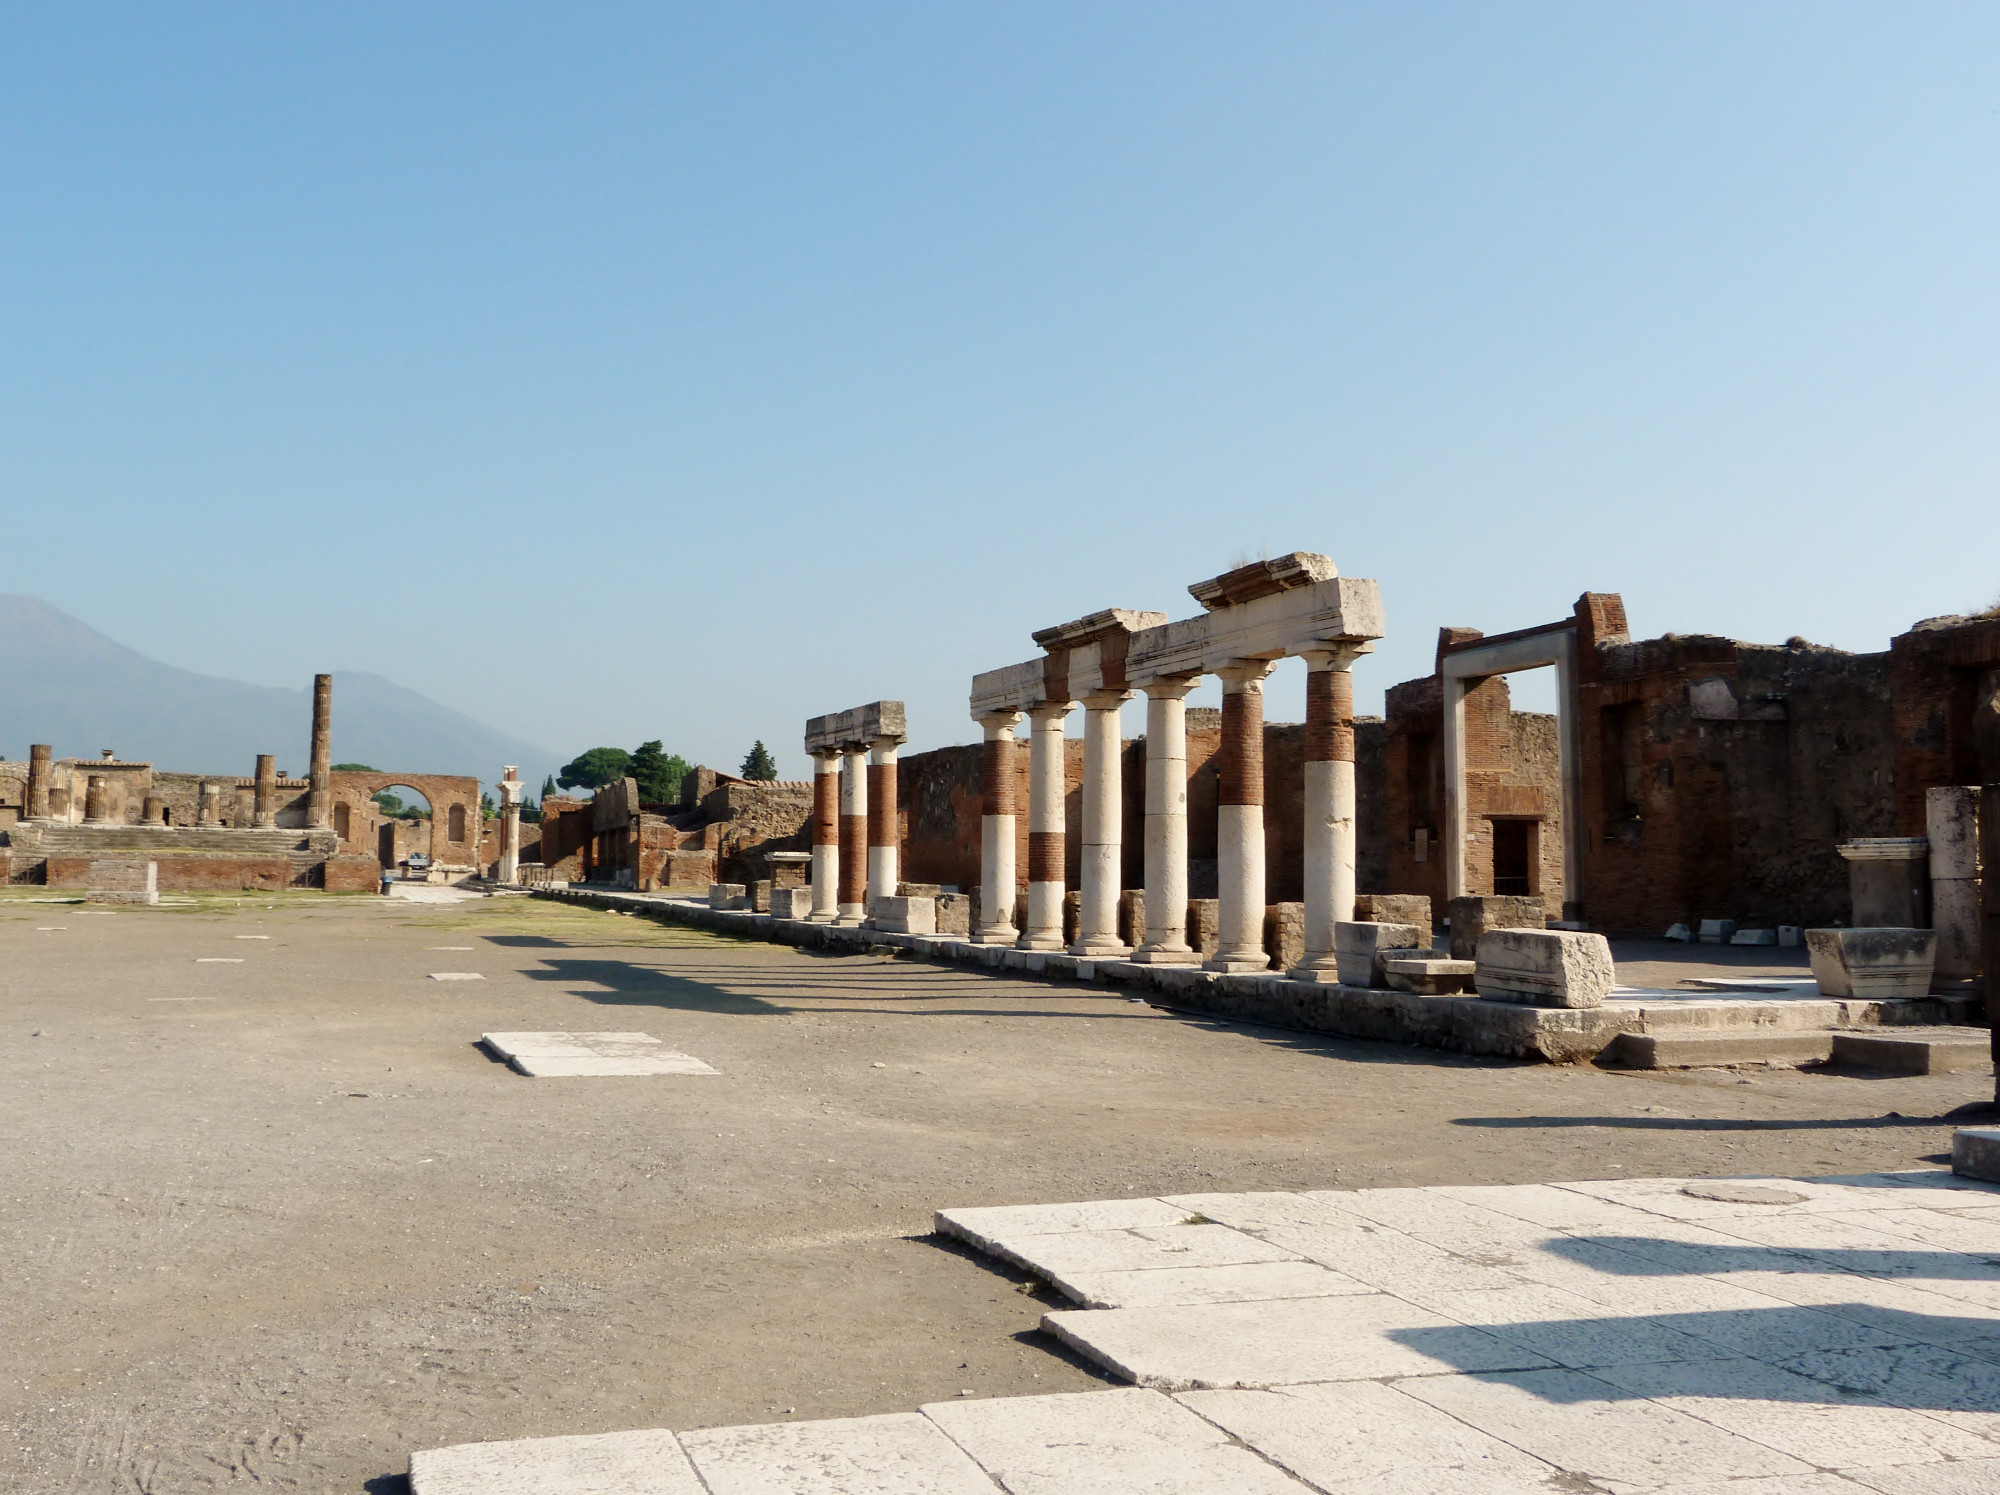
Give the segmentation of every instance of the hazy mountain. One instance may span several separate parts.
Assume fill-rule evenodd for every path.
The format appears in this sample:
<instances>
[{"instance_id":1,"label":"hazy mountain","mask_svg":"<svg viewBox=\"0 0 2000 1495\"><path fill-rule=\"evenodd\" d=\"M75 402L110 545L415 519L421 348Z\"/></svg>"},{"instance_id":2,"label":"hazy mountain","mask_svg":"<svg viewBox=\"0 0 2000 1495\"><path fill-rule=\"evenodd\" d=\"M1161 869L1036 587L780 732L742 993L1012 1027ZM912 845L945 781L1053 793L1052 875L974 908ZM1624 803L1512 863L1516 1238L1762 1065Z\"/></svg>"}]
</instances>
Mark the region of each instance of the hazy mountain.
<instances>
[{"instance_id":1,"label":"hazy mountain","mask_svg":"<svg viewBox=\"0 0 2000 1495\"><path fill-rule=\"evenodd\" d=\"M198 674L153 661L34 597L0 594L0 757L24 759L31 742L50 742L57 757L93 757L113 747L121 758L152 762L159 769L249 776L258 752L276 752L279 767L303 778L309 767L311 674L305 671L297 688L260 686ZM532 793L564 760L554 753L514 739L377 674L335 671L332 756L335 762L364 762L388 771L473 775L492 783L506 763L517 764Z\"/></svg>"}]
</instances>

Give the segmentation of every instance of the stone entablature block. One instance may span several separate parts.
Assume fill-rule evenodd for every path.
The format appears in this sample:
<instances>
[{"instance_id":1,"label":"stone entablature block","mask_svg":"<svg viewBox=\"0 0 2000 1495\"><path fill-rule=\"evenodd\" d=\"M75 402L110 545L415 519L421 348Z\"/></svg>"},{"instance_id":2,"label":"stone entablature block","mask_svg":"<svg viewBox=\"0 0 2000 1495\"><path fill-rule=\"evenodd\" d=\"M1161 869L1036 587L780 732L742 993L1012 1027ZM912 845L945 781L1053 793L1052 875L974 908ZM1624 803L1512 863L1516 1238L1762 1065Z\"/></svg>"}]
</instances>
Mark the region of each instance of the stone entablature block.
<instances>
[{"instance_id":1,"label":"stone entablature block","mask_svg":"<svg viewBox=\"0 0 2000 1495\"><path fill-rule=\"evenodd\" d=\"M902 701L885 700L809 719L805 731L804 746L807 753L834 752L886 742L902 743L907 737L905 707Z\"/></svg>"},{"instance_id":2,"label":"stone entablature block","mask_svg":"<svg viewBox=\"0 0 2000 1495\"><path fill-rule=\"evenodd\" d=\"M1559 1008L1592 1008L1602 1006L1615 986L1615 969L1607 939L1595 933L1507 928L1488 929L1480 935L1477 946L1475 984L1481 998Z\"/></svg>"}]
</instances>

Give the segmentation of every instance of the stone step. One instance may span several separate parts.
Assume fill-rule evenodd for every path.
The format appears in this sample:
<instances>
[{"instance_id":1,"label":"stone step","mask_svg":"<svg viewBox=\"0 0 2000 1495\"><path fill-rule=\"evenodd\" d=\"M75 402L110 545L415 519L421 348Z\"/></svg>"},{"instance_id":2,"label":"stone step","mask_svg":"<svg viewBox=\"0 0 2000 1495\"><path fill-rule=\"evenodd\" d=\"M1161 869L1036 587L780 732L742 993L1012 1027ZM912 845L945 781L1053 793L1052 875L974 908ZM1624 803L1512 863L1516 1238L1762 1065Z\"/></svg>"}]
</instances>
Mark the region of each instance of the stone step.
<instances>
[{"instance_id":1,"label":"stone step","mask_svg":"<svg viewBox=\"0 0 2000 1495\"><path fill-rule=\"evenodd\" d=\"M1794 1067L1827 1061L1833 1053L1833 1033L1824 1030L1729 1028L1725 1029L1684 1029L1660 1033L1625 1033L1616 1038L1601 1055L1604 1062L1629 1068L1660 1069L1754 1065Z\"/></svg>"},{"instance_id":2,"label":"stone step","mask_svg":"<svg viewBox=\"0 0 2000 1495\"><path fill-rule=\"evenodd\" d=\"M1899 1028L1837 1032L1832 1035L1832 1059L1838 1063L1901 1074L1934 1074L1983 1071L1991 1069L1991 1035L1987 1029L1972 1027L1938 1027L1934 1028Z\"/></svg>"}]
</instances>

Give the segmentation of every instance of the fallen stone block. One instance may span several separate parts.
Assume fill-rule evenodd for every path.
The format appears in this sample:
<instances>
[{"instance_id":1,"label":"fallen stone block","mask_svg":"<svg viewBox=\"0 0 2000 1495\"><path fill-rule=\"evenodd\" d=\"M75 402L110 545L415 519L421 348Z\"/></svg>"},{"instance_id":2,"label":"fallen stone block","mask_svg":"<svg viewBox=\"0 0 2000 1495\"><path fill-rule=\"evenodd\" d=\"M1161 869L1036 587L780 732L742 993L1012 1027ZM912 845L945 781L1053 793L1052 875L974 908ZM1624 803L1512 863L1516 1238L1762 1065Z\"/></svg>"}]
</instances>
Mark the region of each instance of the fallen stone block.
<instances>
[{"instance_id":1,"label":"fallen stone block","mask_svg":"<svg viewBox=\"0 0 2000 1495\"><path fill-rule=\"evenodd\" d=\"M716 883L709 886L707 895L708 907L713 910L736 910L746 907L746 886L742 884Z\"/></svg>"},{"instance_id":2,"label":"fallen stone block","mask_svg":"<svg viewBox=\"0 0 2000 1495\"><path fill-rule=\"evenodd\" d=\"M1706 1068L1745 1065L1792 1067L1825 1062L1833 1053L1832 1034L1821 1031L1737 1027L1706 1030L1690 1028L1658 1033L1624 1033L1605 1048L1603 1058L1611 1064L1638 1069Z\"/></svg>"},{"instance_id":3,"label":"fallen stone block","mask_svg":"<svg viewBox=\"0 0 2000 1495\"><path fill-rule=\"evenodd\" d=\"M1335 951L1339 983L1348 986L1379 988L1387 986L1381 962L1386 951L1428 948L1425 932L1412 925L1363 922L1342 922L1335 925Z\"/></svg>"},{"instance_id":4,"label":"fallen stone block","mask_svg":"<svg viewBox=\"0 0 2000 1495\"><path fill-rule=\"evenodd\" d=\"M1777 940L1780 947L1789 948L1796 948L1802 944L1802 930L1801 926L1779 925L1777 931Z\"/></svg>"},{"instance_id":5,"label":"fallen stone block","mask_svg":"<svg viewBox=\"0 0 2000 1495\"><path fill-rule=\"evenodd\" d=\"M1386 953L1379 962L1388 988L1426 995L1451 995L1471 990L1476 976L1476 962L1444 958L1399 956Z\"/></svg>"},{"instance_id":6,"label":"fallen stone block","mask_svg":"<svg viewBox=\"0 0 2000 1495\"><path fill-rule=\"evenodd\" d=\"M1413 925L1423 932L1427 944L1433 927L1431 899L1426 895L1392 894L1362 894L1355 897L1355 922Z\"/></svg>"},{"instance_id":7,"label":"fallen stone block","mask_svg":"<svg viewBox=\"0 0 2000 1495\"><path fill-rule=\"evenodd\" d=\"M1935 959L1936 933L1930 929L1875 927L1854 929L1807 929L1805 935L1813 974L1822 995L1837 998L1890 999L1919 999L1928 994Z\"/></svg>"},{"instance_id":8,"label":"fallen stone block","mask_svg":"<svg viewBox=\"0 0 2000 1495\"><path fill-rule=\"evenodd\" d=\"M964 893L940 893L934 900L935 932L941 936L969 937L972 926L972 896Z\"/></svg>"},{"instance_id":9,"label":"fallen stone block","mask_svg":"<svg viewBox=\"0 0 2000 1495\"><path fill-rule=\"evenodd\" d=\"M1667 940L1686 943L1694 941L1694 934L1685 923L1676 922L1666 930L1663 937Z\"/></svg>"},{"instance_id":10,"label":"fallen stone block","mask_svg":"<svg viewBox=\"0 0 2000 1495\"><path fill-rule=\"evenodd\" d=\"M1889 1029L1833 1033L1832 1056L1834 1062L1899 1074L1934 1074L1985 1071L1992 1067L1991 1033L1980 1028Z\"/></svg>"},{"instance_id":11,"label":"fallen stone block","mask_svg":"<svg viewBox=\"0 0 2000 1495\"><path fill-rule=\"evenodd\" d=\"M1991 1183L2000 1183L2000 1128L1960 1128L1953 1134L1951 1170L1959 1175Z\"/></svg>"},{"instance_id":12,"label":"fallen stone block","mask_svg":"<svg viewBox=\"0 0 2000 1495\"><path fill-rule=\"evenodd\" d=\"M877 899L870 925L876 930L893 934L930 936L936 933L936 899L929 896L890 896Z\"/></svg>"},{"instance_id":13,"label":"fallen stone block","mask_svg":"<svg viewBox=\"0 0 2000 1495\"><path fill-rule=\"evenodd\" d=\"M1474 983L1481 998L1563 1008L1591 1008L1603 1005L1617 982L1608 942L1602 935L1561 931L1508 929L1489 929L1479 939Z\"/></svg>"},{"instance_id":14,"label":"fallen stone block","mask_svg":"<svg viewBox=\"0 0 2000 1495\"><path fill-rule=\"evenodd\" d=\"M810 888L779 888L772 891L770 912L779 919L804 920L810 913L812 905L812 894Z\"/></svg>"},{"instance_id":15,"label":"fallen stone block","mask_svg":"<svg viewBox=\"0 0 2000 1495\"><path fill-rule=\"evenodd\" d=\"M1701 944L1728 944L1736 931L1735 920L1711 919L1700 920L1698 938Z\"/></svg>"},{"instance_id":16,"label":"fallen stone block","mask_svg":"<svg viewBox=\"0 0 2000 1495\"><path fill-rule=\"evenodd\" d=\"M1546 909L1542 899L1534 896L1465 896L1451 899L1449 955L1455 959L1476 959L1480 937L1490 929L1544 929L1546 922Z\"/></svg>"},{"instance_id":17,"label":"fallen stone block","mask_svg":"<svg viewBox=\"0 0 2000 1495\"><path fill-rule=\"evenodd\" d=\"M1777 932L1773 929L1738 929L1732 934L1729 943L1735 946L1776 946L1778 942Z\"/></svg>"}]
</instances>

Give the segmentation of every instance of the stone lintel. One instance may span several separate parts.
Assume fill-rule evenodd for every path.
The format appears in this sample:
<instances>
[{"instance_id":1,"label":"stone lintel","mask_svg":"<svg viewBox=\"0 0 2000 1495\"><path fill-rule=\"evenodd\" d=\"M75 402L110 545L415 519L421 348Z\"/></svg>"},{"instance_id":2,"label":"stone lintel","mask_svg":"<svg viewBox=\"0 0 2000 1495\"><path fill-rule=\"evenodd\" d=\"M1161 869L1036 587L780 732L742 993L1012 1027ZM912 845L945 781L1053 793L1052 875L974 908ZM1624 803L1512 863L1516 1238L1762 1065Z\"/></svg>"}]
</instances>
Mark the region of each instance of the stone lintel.
<instances>
[{"instance_id":1,"label":"stone lintel","mask_svg":"<svg viewBox=\"0 0 2000 1495\"><path fill-rule=\"evenodd\" d=\"M1336 578L1339 573L1332 559L1321 554L1299 551L1273 559L1256 561L1190 586L1188 591L1206 610L1214 611Z\"/></svg>"},{"instance_id":2,"label":"stone lintel","mask_svg":"<svg viewBox=\"0 0 2000 1495\"><path fill-rule=\"evenodd\" d=\"M803 746L808 753L863 747L885 740L901 743L907 736L904 702L884 699L844 711L808 719Z\"/></svg>"},{"instance_id":3,"label":"stone lintel","mask_svg":"<svg viewBox=\"0 0 2000 1495\"><path fill-rule=\"evenodd\" d=\"M1211 674L1236 662L1292 656L1316 648L1357 645L1383 637L1385 630L1378 584L1374 580L1336 577L1277 592L1132 635L1127 652L1126 672L1131 685L1139 686L1168 677Z\"/></svg>"},{"instance_id":4,"label":"stone lintel","mask_svg":"<svg viewBox=\"0 0 2000 1495\"><path fill-rule=\"evenodd\" d=\"M1075 649L1117 634L1132 634L1169 623L1169 616L1162 612L1113 608L1099 611L1073 621L1035 632L1031 637L1038 646L1051 651L1061 648Z\"/></svg>"}]
</instances>

